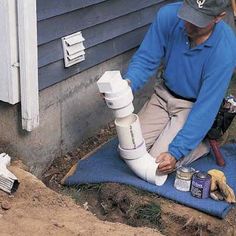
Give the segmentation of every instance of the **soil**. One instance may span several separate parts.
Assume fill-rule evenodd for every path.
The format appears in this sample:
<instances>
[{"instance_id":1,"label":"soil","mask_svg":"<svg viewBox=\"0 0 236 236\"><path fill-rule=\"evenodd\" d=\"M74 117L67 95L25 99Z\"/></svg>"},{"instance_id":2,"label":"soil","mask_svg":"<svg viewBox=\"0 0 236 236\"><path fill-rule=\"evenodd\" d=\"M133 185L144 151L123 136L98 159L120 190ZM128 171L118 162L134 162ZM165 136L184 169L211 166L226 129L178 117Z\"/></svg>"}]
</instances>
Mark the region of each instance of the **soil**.
<instances>
[{"instance_id":1,"label":"soil","mask_svg":"<svg viewBox=\"0 0 236 236\"><path fill-rule=\"evenodd\" d=\"M112 235L117 236L134 235L149 235L149 236L161 234L155 229L141 228L135 228L125 225L101 221L96 217L83 206L81 207L70 198L55 192L46 187L43 183L34 176L25 170L20 162L14 162L10 169L16 175L20 181L20 187L14 195L9 195L0 190L0 235L5 236L42 236L46 235L65 236L91 236Z\"/></svg>"}]
</instances>

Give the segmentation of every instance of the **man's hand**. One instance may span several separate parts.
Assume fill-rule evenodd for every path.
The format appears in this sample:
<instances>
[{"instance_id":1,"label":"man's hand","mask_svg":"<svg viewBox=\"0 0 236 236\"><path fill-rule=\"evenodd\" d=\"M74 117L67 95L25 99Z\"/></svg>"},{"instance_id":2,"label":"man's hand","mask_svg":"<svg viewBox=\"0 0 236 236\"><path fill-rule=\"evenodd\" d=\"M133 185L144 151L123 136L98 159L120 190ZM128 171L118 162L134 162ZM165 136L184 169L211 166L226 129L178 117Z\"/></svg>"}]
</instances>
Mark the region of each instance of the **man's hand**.
<instances>
[{"instance_id":1,"label":"man's hand","mask_svg":"<svg viewBox=\"0 0 236 236\"><path fill-rule=\"evenodd\" d=\"M159 172L163 174L167 174L171 172L175 169L176 164L176 160L170 153L166 152L162 153L156 158L156 163L159 163L158 170Z\"/></svg>"}]
</instances>

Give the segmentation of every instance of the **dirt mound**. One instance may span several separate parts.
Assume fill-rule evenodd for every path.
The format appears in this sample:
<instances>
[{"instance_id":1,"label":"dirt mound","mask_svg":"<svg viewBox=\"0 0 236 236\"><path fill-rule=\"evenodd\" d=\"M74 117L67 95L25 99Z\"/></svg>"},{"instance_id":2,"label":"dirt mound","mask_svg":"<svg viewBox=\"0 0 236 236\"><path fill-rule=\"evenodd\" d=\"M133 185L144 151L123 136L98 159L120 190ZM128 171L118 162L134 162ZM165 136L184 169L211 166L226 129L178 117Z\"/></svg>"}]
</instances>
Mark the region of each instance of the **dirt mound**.
<instances>
[{"instance_id":1,"label":"dirt mound","mask_svg":"<svg viewBox=\"0 0 236 236\"><path fill-rule=\"evenodd\" d=\"M12 235L16 236L39 235L64 235L68 236L73 235L100 235L144 235L146 236L161 235L155 230L144 228L134 228L117 223L103 222L99 220L92 214L79 206L70 198L59 194L49 189L38 179L23 169L19 163L14 163L10 170L19 178L21 183L17 192L13 195L8 195L1 191L0 192L0 202L1 206L0 215L0 235Z\"/></svg>"}]
</instances>

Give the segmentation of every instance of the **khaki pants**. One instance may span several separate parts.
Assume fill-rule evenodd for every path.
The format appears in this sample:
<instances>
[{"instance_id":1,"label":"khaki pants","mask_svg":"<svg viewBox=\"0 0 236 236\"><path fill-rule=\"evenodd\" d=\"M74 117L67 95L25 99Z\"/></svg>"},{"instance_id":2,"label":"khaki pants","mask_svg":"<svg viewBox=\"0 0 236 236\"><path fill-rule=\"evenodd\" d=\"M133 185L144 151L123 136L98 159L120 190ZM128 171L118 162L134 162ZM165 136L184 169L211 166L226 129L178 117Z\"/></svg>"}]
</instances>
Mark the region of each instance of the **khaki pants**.
<instances>
[{"instance_id":1,"label":"khaki pants","mask_svg":"<svg viewBox=\"0 0 236 236\"><path fill-rule=\"evenodd\" d=\"M173 97L166 89L161 80L155 87L155 92L143 107L139 113L140 122L143 135L146 143L147 149L151 155L155 158L162 152L167 152L169 144L170 144L179 131L183 126L193 105L193 103L189 101ZM204 141L194 150L187 156L181 159L177 162L176 167L183 165L187 165L191 163L205 154L209 153L209 145L207 141Z\"/></svg>"}]
</instances>

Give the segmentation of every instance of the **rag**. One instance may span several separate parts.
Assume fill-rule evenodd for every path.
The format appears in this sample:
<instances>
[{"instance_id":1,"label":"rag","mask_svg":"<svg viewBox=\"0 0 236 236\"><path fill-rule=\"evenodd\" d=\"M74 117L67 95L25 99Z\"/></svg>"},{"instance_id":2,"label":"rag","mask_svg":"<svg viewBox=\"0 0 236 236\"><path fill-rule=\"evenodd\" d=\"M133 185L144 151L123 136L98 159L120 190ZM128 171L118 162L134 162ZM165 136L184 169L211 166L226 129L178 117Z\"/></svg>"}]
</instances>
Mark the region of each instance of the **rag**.
<instances>
[{"instance_id":1,"label":"rag","mask_svg":"<svg viewBox=\"0 0 236 236\"><path fill-rule=\"evenodd\" d=\"M211 175L212 179L211 180L211 191L210 196L215 200L224 200L229 203L236 203L236 199L235 196L234 191L227 183L225 174L221 171L216 169L213 169L208 171L208 174Z\"/></svg>"}]
</instances>

